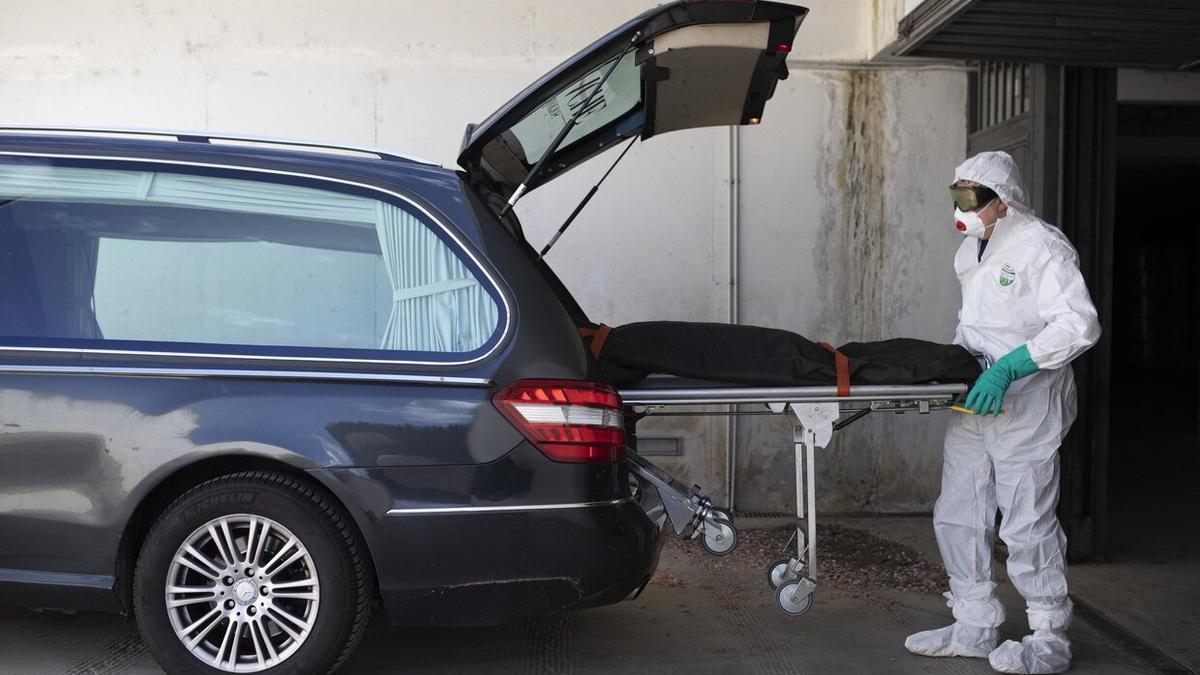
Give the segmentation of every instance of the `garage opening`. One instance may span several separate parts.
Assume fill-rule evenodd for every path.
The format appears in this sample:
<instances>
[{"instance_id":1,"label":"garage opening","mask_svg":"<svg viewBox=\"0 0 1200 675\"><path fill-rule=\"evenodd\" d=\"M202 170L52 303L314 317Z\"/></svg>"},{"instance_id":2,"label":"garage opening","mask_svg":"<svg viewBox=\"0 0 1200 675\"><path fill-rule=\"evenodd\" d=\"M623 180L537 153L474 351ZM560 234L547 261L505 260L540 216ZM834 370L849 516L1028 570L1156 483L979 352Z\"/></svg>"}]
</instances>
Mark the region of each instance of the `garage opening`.
<instances>
[{"instance_id":1,"label":"garage opening","mask_svg":"<svg viewBox=\"0 0 1200 675\"><path fill-rule=\"evenodd\" d=\"M1181 535L1180 524L1200 521L1200 268L1200 202L1200 105L1127 105L1118 108L1118 145L1113 282L1109 484L1109 559L1115 562L1200 563L1200 538Z\"/></svg>"}]
</instances>

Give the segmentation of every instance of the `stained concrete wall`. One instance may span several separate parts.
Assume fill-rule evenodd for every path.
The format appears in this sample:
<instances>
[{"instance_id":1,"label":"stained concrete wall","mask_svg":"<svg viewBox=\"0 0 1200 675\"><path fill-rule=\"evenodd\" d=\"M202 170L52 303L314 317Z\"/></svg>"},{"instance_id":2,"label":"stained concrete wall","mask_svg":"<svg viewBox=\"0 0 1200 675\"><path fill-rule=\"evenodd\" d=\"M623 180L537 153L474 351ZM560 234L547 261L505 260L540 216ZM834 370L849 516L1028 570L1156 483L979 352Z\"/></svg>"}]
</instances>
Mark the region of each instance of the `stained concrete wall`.
<instances>
[{"instance_id":1,"label":"stained concrete wall","mask_svg":"<svg viewBox=\"0 0 1200 675\"><path fill-rule=\"evenodd\" d=\"M548 258L594 319L613 324L649 319L729 321L778 326L833 341L905 335L945 340L951 334L958 294L949 263L956 240L948 228L943 186L965 149L966 77L956 69L876 69L863 66L892 22L897 0L815 0L789 62L793 68L757 128L685 130L637 145ZM621 20L655 4L652 0L570 3L548 0L431 2L366 0L338 3L213 0L206 2L0 2L0 121L186 128L319 138L395 148L453 165L465 122L480 120L529 82ZM867 420L850 429L822 459L822 505L840 510L924 510L936 490L942 420ZM738 423L738 507L755 510L791 509L790 430L780 418L748 418ZM648 422L643 433L679 437L686 454L663 464L722 495L726 487L727 427L723 417ZM612 151L525 198L518 210L535 245L544 242L613 157ZM738 276L731 276L731 245L736 237Z\"/></svg>"}]
</instances>

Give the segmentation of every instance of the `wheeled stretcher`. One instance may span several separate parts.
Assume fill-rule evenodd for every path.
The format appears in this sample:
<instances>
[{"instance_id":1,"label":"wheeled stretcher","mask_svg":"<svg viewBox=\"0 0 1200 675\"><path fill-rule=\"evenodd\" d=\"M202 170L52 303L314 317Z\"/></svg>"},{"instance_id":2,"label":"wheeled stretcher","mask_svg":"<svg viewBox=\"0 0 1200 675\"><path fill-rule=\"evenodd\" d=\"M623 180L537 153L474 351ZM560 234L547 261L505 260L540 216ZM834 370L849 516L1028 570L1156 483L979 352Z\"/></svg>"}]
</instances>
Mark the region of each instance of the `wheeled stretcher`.
<instances>
[{"instance_id":1,"label":"wheeled stretcher","mask_svg":"<svg viewBox=\"0 0 1200 675\"><path fill-rule=\"evenodd\" d=\"M794 387L763 387L725 386L655 375L634 387L619 391L626 409L627 425L631 433L638 420L650 415L724 415L769 414L787 415L793 424L793 450L795 455L796 527L794 552L785 551L786 556L772 565L767 574L781 610L790 615L802 615L811 607L818 576L815 467L816 450L827 447L834 433L874 412L927 414L950 408L969 388L963 384L888 385L859 385L848 390L832 386ZM731 512L715 507L698 486L687 488L635 452L627 454L631 470L658 490L667 516L677 537L699 537L706 549L721 556L732 551L737 542L737 530Z\"/></svg>"}]
</instances>

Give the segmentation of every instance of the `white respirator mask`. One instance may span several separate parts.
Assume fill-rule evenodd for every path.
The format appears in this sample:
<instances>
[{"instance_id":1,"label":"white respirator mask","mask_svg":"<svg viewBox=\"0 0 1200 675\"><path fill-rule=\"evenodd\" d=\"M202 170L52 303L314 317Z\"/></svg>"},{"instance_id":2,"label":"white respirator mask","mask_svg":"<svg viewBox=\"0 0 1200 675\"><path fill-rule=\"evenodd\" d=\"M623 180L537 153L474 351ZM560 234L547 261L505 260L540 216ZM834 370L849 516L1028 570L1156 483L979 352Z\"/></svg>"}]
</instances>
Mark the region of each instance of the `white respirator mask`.
<instances>
[{"instance_id":1,"label":"white respirator mask","mask_svg":"<svg viewBox=\"0 0 1200 675\"><path fill-rule=\"evenodd\" d=\"M957 230L964 235L978 239L982 239L986 234L987 228L977 211L963 211L956 207L955 210L955 225Z\"/></svg>"}]
</instances>

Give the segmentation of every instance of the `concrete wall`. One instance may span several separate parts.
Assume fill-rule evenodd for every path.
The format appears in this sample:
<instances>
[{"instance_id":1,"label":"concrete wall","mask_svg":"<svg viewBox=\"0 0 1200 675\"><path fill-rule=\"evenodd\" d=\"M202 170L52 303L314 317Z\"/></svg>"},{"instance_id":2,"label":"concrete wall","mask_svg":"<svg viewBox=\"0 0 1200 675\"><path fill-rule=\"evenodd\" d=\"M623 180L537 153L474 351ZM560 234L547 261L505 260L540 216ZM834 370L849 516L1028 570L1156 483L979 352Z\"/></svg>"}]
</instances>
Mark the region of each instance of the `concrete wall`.
<instances>
[{"instance_id":1,"label":"concrete wall","mask_svg":"<svg viewBox=\"0 0 1200 675\"><path fill-rule=\"evenodd\" d=\"M902 336L949 340L959 296L949 262L958 238L949 229L944 188L965 150L966 75L954 69L874 69L857 65L874 53L899 0L821 0L807 3L812 10L789 60L793 77L781 83L760 127L684 131L637 144L549 258L593 318L613 325L647 319L729 321L778 326L830 341ZM533 79L623 19L655 4L650 0L577 3L536 0L500 2L233 2L0 2L0 121L189 128L318 138L391 147L453 165L465 122L480 120ZM942 420L867 420L849 430L821 460L823 505L840 510L925 510L937 489ZM746 418L738 423L738 507L776 511L791 507L790 428L779 418ZM685 455L663 464L720 494L726 489L726 422L722 417L647 422L644 434L682 437ZM535 245L544 242L613 157L610 152L525 198L518 210ZM737 238L739 276L731 277L731 243Z\"/></svg>"},{"instance_id":2,"label":"concrete wall","mask_svg":"<svg viewBox=\"0 0 1200 675\"><path fill-rule=\"evenodd\" d=\"M874 14L873 29L871 33L872 42L869 56L873 56L898 39L900 22L917 8L925 0L871 0L874 7Z\"/></svg>"}]
</instances>

